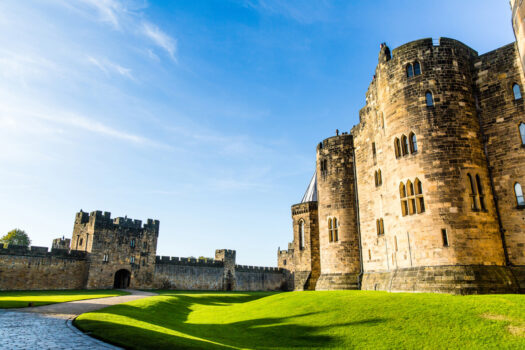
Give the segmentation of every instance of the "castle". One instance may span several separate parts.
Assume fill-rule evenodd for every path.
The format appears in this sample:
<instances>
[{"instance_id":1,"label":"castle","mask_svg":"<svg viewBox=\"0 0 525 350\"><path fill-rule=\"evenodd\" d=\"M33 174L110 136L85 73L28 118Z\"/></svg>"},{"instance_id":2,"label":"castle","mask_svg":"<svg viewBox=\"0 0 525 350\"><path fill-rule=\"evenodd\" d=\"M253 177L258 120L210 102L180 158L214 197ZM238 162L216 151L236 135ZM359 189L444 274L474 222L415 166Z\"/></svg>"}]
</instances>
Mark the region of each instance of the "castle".
<instances>
[{"instance_id":1,"label":"castle","mask_svg":"<svg viewBox=\"0 0 525 350\"><path fill-rule=\"evenodd\" d=\"M366 94L366 106L359 111L359 123L350 130L324 140L316 148L316 171L301 202L292 206L293 240L286 250L278 250L278 266L286 270L290 284L296 290L352 289L470 294L475 293L516 293L525 291L525 202L523 194L525 183L525 119L524 90L525 42L524 29L525 3L512 0L511 4L516 42L482 55L458 41L446 38L416 40L392 50L385 44L381 45L375 74Z\"/></svg>"},{"instance_id":2,"label":"castle","mask_svg":"<svg viewBox=\"0 0 525 350\"><path fill-rule=\"evenodd\" d=\"M375 74L366 94L366 106L359 112L360 122L350 130L321 141L316 148L316 170L301 202L292 206L293 240L286 250L278 250L278 268L236 265L234 250L216 250L215 260L156 256L159 221L148 219L146 223L124 217L112 219L109 212L76 213L72 239L55 239L50 253L46 247L0 246L0 290L108 288L148 288L214 290L322 290L345 289L459 293L515 293L525 291L525 201L522 188L525 184L525 105L523 96L525 84L525 3L511 0L512 19L516 42L482 55L460 42L452 39L423 39L405 44L391 51L385 43L381 45Z\"/></svg>"},{"instance_id":3,"label":"castle","mask_svg":"<svg viewBox=\"0 0 525 350\"><path fill-rule=\"evenodd\" d=\"M125 217L112 218L109 212L94 211L89 214L81 210L76 215L71 239L62 238L54 239L51 251L46 247L5 246L0 242L0 290L94 289L124 288L149 289L213 290L258 291L287 289L286 271L273 267L256 267L236 264L236 251L224 249L215 251L215 259L182 258L156 255L160 221L149 219L145 223Z\"/></svg>"}]
</instances>

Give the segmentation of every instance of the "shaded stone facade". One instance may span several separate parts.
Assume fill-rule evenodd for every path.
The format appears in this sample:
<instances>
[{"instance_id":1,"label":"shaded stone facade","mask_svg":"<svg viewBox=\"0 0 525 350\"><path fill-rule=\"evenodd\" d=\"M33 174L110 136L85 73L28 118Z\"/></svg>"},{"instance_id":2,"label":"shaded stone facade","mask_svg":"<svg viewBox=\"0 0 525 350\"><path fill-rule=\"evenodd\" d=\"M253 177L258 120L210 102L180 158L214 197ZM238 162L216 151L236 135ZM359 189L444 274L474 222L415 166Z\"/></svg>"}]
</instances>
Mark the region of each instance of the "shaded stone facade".
<instances>
[{"instance_id":1,"label":"shaded stone facade","mask_svg":"<svg viewBox=\"0 0 525 350\"><path fill-rule=\"evenodd\" d=\"M236 251L224 249L216 251L215 259L200 259L156 256L157 243L159 231L159 220L148 219L144 224L139 220L119 217L112 219L109 212L94 211L89 214L81 211L76 214L72 239L59 238L54 240L51 252L45 247L30 247L6 246L0 243L0 290L100 289L119 288L151 289L155 288L189 290L230 290L235 291L280 290L287 287L287 272L277 268L236 265Z\"/></svg>"},{"instance_id":2,"label":"shaded stone facade","mask_svg":"<svg viewBox=\"0 0 525 350\"><path fill-rule=\"evenodd\" d=\"M355 289L459 293L513 293L525 289L525 212L517 185L525 186L525 138L519 127L525 122L525 108L522 96L525 84L519 48L523 41L523 30L516 31L517 42L482 55L460 42L448 38L416 40L391 51L385 44L381 45L375 74L366 94L366 106L359 112L360 121L349 133L329 138L317 146L317 159L320 259L321 275L315 289ZM281 255L302 267L309 264L297 258L296 221L294 217L294 251L279 251L279 266L297 274L297 266L281 264ZM345 239L339 244L334 244L329 222L330 217L339 217L339 234ZM357 278L344 281L344 273Z\"/></svg>"}]
</instances>

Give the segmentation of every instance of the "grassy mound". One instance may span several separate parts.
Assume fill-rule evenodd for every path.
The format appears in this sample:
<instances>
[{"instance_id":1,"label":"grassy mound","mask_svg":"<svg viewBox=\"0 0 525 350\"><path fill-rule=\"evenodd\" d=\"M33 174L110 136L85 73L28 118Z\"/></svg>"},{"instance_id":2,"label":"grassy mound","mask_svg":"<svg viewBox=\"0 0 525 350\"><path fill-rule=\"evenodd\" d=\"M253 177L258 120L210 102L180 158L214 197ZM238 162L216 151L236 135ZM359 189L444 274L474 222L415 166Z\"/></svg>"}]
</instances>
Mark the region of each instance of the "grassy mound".
<instances>
[{"instance_id":1,"label":"grassy mound","mask_svg":"<svg viewBox=\"0 0 525 350\"><path fill-rule=\"evenodd\" d=\"M79 316L75 322L78 327L101 339L132 349L147 349L192 348L199 349L232 348L304 348L335 347L353 349L377 349L506 348L525 348L525 295L509 295L457 296L434 294L394 294L383 292L351 291L328 292L256 293L193 293L161 292L161 295L114 306Z\"/></svg>"},{"instance_id":2,"label":"grassy mound","mask_svg":"<svg viewBox=\"0 0 525 350\"><path fill-rule=\"evenodd\" d=\"M60 290L58 291L10 291L0 292L0 308L14 308L27 307L29 303L33 303L33 306L38 306L71 301L108 297L130 294L126 292L115 290Z\"/></svg>"}]
</instances>

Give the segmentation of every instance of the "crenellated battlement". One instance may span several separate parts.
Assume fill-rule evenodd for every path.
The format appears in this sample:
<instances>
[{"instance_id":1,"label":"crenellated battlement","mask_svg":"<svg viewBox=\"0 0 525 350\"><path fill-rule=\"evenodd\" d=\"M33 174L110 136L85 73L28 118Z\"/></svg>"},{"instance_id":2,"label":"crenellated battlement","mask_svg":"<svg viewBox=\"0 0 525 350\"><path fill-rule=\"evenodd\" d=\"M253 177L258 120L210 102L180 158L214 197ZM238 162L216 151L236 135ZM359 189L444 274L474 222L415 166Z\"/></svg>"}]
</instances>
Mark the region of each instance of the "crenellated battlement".
<instances>
[{"instance_id":1,"label":"crenellated battlement","mask_svg":"<svg viewBox=\"0 0 525 350\"><path fill-rule=\"evenodd\" d=\"M7 245L3 243L0 243L0 255L24 256L31 257L51 257L71 259L85 259L87 255L85 251L70 251L67 249L62 249L52 248L50 252L47 247L32 246L28 247L24 246L11 245Z\"/></svg>"},{"instance_id":2,"label":"crenellated battlement","mask_svg":"<svg viewBox=\"0 0 525 350\"><path fill-rule=\"evenodd\" d=\"M121 229L134 230L138 231L143 230L151 230L158 234L160 224L159 220L147 219L146 223L143 224L141 220L133 219L127 217L121 217L111 218L111 213L106 211L103 212L98 210L90 213L84 212L81 210L76 214L75 221L75 225L86 225L98 228Z\"/></svg>"},{"instance_id":3,"label":"crenellated battlement","mask_svg":"<svg viewBox=\"0 0 525 350\"><path fill-rule=\"evenodd\" d=\"M243 272L261 272L259 273L266 272L274 272L279 273L283 270L277 267L265 267L255 266L239 265L235 265L235 267L236 271Z\"/></svg>"},{"instance_id":4,"label":"crenellated battlement","mask_svg":"<svg viewBox=\"0 0 525 350\"><path fill-rule=\"evenodd\" d=\"M220 260L210 259L212 258L199 259L187 257L180 257L160 256L156 256L156 264L165 264L178 265L191 266L220 267L224 267L224 262Z\"/></svg>"}]
</instances>

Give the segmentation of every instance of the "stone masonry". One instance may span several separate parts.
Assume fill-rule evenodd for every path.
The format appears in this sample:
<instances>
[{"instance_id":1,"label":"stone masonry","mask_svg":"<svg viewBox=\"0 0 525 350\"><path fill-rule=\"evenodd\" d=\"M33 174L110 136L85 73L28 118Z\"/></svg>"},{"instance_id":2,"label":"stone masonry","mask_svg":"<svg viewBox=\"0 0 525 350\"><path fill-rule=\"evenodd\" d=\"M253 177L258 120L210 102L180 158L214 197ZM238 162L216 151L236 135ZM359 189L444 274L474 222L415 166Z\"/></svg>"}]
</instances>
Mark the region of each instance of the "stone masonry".
<instances>
[{"instance_id":1,"label":"stone masonry","mask_svg":"<svg viewBox=\"0 0 525 350\"><path fill-rule=\"evenodd\" d=\"M0 290L92 289L127 288L143 289L224 290L255 291L260 290L280 290L287 287L286 279L288 275L284 270L276 268L236 265L236 251L224 249L216 251L215 259L203 259L156 256L157 244L160 224L158 220L148 219L144 224L139 220L119 217L112 219L109 212L96 211L89 213L81 211L76 214L72 239L60 238L54 240L51 252L45 247L32 247L6 246L0 243Z\"/></svg>"},{"instance_id":2,"label":"stone masonry","mask_svg":"<svg viewBox=\"0 0 525 350\"><path fill-rule=\"evenodd\" d=\"M316 169L318 200L307 205L318 207L318 221L308 218L306 232L318 232L319 253L312 251L308 257L298 254L295 214L293 250L278 252L278 265L293 275L305 275L305 266L315 266L314 259L319 255L321 274L314 289L360 289L468 294L479 293L513 293L525 290L525 207L520 189L525 185L525 121L523 56L525 4L511 0L517 42L482 55L458 41L446 38L417 40L403 45L391 51L386 44L381 44L376 72L366 94L366 105L359 113L359 122L348 134L338 133L318 144ZM338 218L338 240L333 240L329 219Z\"/></svg>"}]
</instances>

